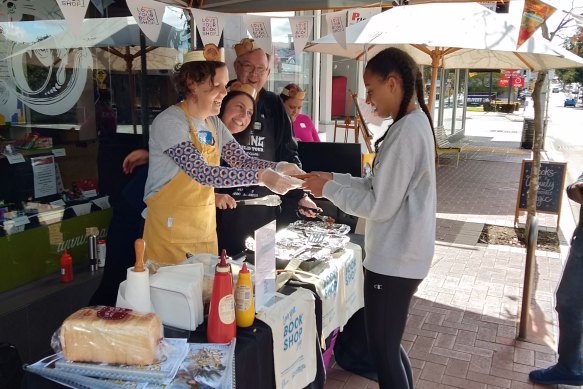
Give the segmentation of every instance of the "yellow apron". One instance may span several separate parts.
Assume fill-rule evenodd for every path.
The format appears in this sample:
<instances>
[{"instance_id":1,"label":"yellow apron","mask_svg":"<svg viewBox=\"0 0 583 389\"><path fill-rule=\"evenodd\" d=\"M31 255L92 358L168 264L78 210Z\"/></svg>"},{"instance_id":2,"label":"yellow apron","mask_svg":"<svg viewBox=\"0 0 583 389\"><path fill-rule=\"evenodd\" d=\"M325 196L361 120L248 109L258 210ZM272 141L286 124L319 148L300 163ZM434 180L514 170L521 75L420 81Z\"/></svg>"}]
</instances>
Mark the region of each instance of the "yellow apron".
<instances>
[{"instance_id":1,"label":"yellow apron","mask_svg":"<svg viewBox=\"0 0 583 389\"><path fill-rule=\"evenodd\" d=\"M176 264L183 262L186 258L186 253L205 253L218 254L216 228L216 217L214 188L200 184L180 169L179 173L158 191L146 199L147 211L143 237L146 243L145 258L164 263ZM213 166L219 165L220 159L215 128L208 119L206 122L214 140L214 145L203 144L199 139L186 108L186 103L182 102L181 107L189 124L190 140L200 153L208 165Z\"/></svg>"}]
</instances>

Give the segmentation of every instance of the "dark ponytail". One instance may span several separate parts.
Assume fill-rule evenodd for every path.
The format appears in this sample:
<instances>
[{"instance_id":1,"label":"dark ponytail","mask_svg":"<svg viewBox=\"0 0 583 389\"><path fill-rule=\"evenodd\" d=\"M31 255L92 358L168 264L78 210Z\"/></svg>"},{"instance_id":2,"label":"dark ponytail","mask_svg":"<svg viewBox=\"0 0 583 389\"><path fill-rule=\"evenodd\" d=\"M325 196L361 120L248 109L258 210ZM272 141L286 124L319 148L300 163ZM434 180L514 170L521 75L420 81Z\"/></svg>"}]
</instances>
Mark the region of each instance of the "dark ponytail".
<instances>
[{"instance_id":1,"label":"dark ponytail","mask_svg":"<svg viewBox=\"0 0 583 389\"><path fill-rule=\"evenodd\" d=\"M366 65L366 70L371 72L385 79L392 73L396 73L401 77L403 86L403 98L400 104L398 112L392 123L385 132L375 143L375 153L378 153L380 145L384 140L393 124L394 124L406 115L408 106L414 93L416 93L418 102L421 108L428 118L430 125L433 131L433 124L430 113L424 100L423 83L422 77L417 64L409 54L397 48L387 48L375 55ZM433 133L434 141L435 143L435 136ZM373 170L375 165L373 161Z\"/></svg>"}]
</instances>

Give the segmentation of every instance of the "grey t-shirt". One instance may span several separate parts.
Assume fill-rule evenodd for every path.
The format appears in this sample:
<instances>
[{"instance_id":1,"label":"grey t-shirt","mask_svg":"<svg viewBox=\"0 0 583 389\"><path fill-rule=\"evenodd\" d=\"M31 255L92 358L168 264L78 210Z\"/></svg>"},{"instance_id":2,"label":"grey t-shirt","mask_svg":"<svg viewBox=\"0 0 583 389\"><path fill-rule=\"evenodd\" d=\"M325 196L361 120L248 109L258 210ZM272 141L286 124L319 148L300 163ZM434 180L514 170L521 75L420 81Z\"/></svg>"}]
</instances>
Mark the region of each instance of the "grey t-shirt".
<instances>
[{"instance_id":1,"label":"grey t-shirt","mask_svg":"<svg viewBox=\"0 0 583 389\"><path fill-rule=\"evenodd\" d=\"M189 126L186 115L179 106L171 106L159 114L155 119L151 127L149 143L149 167L148 176L145 187L145 199L161 189L161 188L179 173L180 168L173 159L164 153L168 149L183 142L190 140L189 131ZM232 135L220 119L214 115L206 119L211 122L216 132L217 137L216 142L220 153L224 145L234 140ZM206 122L194 118L190 118L194 127L197 131L204 130L209 130Z\"/></svg>"}]
</instances>

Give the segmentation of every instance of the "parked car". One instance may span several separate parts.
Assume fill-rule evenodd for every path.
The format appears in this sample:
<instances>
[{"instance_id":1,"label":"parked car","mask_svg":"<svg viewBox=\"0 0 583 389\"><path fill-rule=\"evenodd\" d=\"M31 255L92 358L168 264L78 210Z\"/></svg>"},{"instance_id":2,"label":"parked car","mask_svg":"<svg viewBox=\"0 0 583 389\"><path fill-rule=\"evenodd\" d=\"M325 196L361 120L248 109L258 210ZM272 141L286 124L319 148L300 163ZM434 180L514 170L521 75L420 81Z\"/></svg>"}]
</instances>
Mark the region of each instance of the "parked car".
<instances>
[{"instance_id":1,"label":"parked car","mask_svg":"<svg viewBox=\"0 0 583 389\"><path fill-rule=\"evenodd\" d=\"M557 93L559 92L559 88L557 87L553 87L552 89L552 93Z\"/></svg>"},{"instance_id":2,"label":"parked car","mask_svg":"<svg viewBox=\"0 0 583 389\"><path fill-rule=\"evenodd\" d=\"M564 107L576 107L576 99L574 98L566 98L564 102Z\"/></svg>"}]
</instances>

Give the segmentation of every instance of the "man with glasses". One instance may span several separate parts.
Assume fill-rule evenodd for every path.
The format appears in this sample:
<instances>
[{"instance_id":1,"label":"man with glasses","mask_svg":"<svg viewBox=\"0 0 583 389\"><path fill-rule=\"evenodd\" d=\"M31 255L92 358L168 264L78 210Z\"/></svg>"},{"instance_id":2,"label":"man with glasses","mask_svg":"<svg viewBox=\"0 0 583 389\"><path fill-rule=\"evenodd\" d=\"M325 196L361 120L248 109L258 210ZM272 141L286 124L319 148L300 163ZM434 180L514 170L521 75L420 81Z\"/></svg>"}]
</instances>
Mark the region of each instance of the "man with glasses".
<instances>
[{"instance_id":1,"label":"man with glasses","mask_svg":"<svg viewBox=\"0 0 583 389\"><path fill-rule=\"evenodd\" d=\"M276 162L282 162L282 168L286 169L285 162L301 166L298 154L297 142L293 137L292 124L283 103L277 94L264 89L270 74L270 59L268 54L260 48L256 47L253 40L246 38L234 46L237 57L234 64L237 80L243 84L250 84L257 91L255 115L247 136L241 136L240 143L247 153L254 157ZM236 254L244 249L244 241L247 236L253 236L254 230L266 224L273 219L277 219L278 227L282 227L297 219L296 212L298 205L309 208L317 208L316 204L301 190L289 191L282 199L283 203L280 211L278 207L239 206L235 209L217 212L217 228L220 248L225 248L229 254ZM227 193L237 200L259 198L272 193L263 186L234 188L220 193ZM300 208L300 212L309 217L315 217L316 213Z\"/></svg>"}]
</instances>

